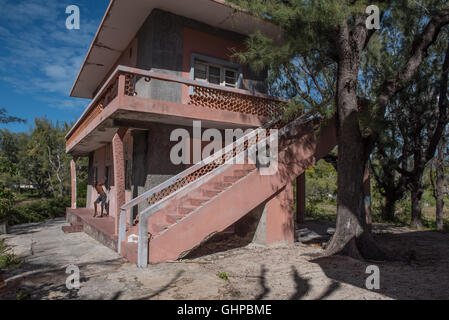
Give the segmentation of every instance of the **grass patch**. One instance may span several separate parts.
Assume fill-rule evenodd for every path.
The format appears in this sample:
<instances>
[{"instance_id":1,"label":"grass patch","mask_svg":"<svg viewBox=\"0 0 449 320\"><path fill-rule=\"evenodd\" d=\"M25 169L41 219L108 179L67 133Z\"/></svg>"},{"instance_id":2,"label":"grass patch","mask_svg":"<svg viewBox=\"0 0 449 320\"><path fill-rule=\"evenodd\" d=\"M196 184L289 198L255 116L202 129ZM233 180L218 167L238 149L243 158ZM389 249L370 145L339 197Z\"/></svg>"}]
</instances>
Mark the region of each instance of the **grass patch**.
<instances>
[{"instance_id":1,"label":"grass patch","mask_svg":"<svg viewBox=\"0 0 449 320\"><path fill-rule=\"evenodd\" d=\"M4 239L0 239L0 270L11 270L16 268L20 266L23 262L24 261L18 258L11 252L11 248L7 245L5 240Z\"/></svg>"},{"instance_id":2,"label":"grass patch","mask_svg":"<svg viewBox=\"0 0 449 320\"><path fill-rule=\"evenodd\" d=\"M322 202L318 203L318 202L307 201L306 206L306 218L310 219L317 220L336 221L336 216L337 208L335 204L330 202Z\"/></svg>"},{"instance_id":3,"label":"grass patch","mask_svg":"<svg viewBox=\"0 0 449 320\"><path fill-rule=\"evenodd\" d=\"M23 289L21 289L17 292L16 296L16 300L23 300L27 299L30 295L31 294L27 291Z\"/></svg>"},{"instance_id":4,"label":"grass patch","mask_svg":"<svg viewBox=\"0 0 449 320\"><path fill-rule=\"evenodd\" d=\"M219 278L224 280L228 280L228 276L226 272L223 272L218 275Z\"/></svg>"}]
</instances>

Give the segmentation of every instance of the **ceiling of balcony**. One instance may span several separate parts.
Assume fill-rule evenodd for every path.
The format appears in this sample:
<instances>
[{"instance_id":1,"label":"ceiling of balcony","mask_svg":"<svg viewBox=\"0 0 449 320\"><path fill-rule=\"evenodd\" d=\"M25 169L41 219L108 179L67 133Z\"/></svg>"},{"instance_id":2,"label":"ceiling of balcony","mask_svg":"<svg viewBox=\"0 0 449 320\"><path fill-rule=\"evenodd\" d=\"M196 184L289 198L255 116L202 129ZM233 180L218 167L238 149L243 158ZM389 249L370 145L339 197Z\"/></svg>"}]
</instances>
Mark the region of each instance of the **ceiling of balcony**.
<instances>
[{"instance_id":1,"label":"ceiling of balcony","mask_svg":"<svg viewBox=\"0 0 449 320\"><path fill-rule=\"evenodd\" d=\"M72 97L93 98L96 89L114 65L153 9L159 9L199 21L215 27L236 32L245 35L249 35L259 30L271 38L278 39L281 34L280 29L272 24L254 17L242 11L237 12L222 0L111 0L108 8L88 52L71 92Z\"/></svg>"}]
</instances>

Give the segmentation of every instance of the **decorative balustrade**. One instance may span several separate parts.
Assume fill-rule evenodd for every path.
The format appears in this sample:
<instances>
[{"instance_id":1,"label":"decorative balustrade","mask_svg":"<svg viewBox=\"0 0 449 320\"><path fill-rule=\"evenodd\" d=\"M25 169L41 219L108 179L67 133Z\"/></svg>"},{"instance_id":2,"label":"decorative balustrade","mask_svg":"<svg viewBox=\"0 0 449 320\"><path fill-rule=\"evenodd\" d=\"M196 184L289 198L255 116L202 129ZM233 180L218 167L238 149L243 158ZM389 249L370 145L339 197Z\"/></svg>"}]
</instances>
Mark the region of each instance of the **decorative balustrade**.
<instances>
[{"instance_id":1,"label":"decorative balustrade","mask_svg":"<svg viewBox=\"0 0 449 320\"><path fill-rule=\"evenodd\" d=\"M275 98L262 94L255 93L245 90L215 85L158 73L150 71L121 66L118 66L81 117L66 137L68 145L72 143L80 134L102 111L113 100L119 96L126 96L130 97L139 96L139 92L136 88L136 84L142 79L149 84L153 79L155 80L181 84L188 87L190 92L188 105L237 112L252 115L262 116L273 119L279 117L283 112L285 100Z\"/></svg>"},{"instance_id":2,"label":"decorative balustrade","mask_svg":"<svg viewBox=\"0 0 449 320\"><path fill-rule=\"evenodd\" d=\"M118 77L115 73L108 82L96 97L94 98L84 114L81 117L66 137L67 138L66 142L69 146L89 124L106 108L108 104L118 96L118 91L119 82Z\"/></svg>"},{"instance_id":3,"label":"decorative balustrade","mask_svg":"<svg viewBox=\"0 0 449 320\"><path fill-rule=\"evenodd\" d=\"M188 103L190 105L230 111L254 115L264 116L274 118L282 114L283 104L285 101L262 94L256 94L246 90L231 88L182 78L159 74L153 72L128 68L132 70L131 72L125 72L126 76L125 85L125 95L130 96L138 96L136 89L136 83L143 78L149 83L153 79L181 84L193 89L191 94L189 95L190 99Z\"/></svg>"},{"instance_id":4,"label":"decorative balustrade","mask_svg":"<svg viewBox=\"0 0 449 320\"><path fill-rule=\"evenodd\" d=\"M190 100L189 104L198 106L243 113L262 116L273 117L279 114L280 108L280 101L266 98L263 98L246 95L233 92L225 91L219 89L193 85L193 94L190 95Z\"/></svg>"}]
</instances>

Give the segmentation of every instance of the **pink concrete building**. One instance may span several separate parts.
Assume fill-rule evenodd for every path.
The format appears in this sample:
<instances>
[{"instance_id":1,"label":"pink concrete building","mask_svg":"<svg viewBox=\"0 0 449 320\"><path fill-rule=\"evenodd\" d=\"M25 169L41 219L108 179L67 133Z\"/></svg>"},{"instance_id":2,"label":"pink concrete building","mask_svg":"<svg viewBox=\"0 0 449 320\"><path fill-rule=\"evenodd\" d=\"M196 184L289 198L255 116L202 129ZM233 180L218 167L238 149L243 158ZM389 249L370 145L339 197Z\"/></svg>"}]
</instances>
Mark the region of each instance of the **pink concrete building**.
<instances>
[{"instance_id":1,"label":"pink concrete building","mask_svg":"<svg viewBox=\"0 0 449 320\"><path fill-rule=\"evenodd\" d=\"M318 138L312 133L318 124L305 117L287 126L280 126L279 170L276 175L262 176L255 164L223 165L201 161L191 166L173 164L170 160L170 150L176 142L170 141L170 133L180 127L192 133L193 120L201 120L202 129L255 128L266 126L281 113L282 100L267 95L266 72L256 73L232 58L233 50L245 50L245 39L257 30L279 42L282 30L245 12L231 7L222 0L112 0L92 43L71 92L71 96L93 99L67 136L66 152L72 155L72 207L67 209L67 218L73 225L65 231L84 231L140 266L181 258L191 250L217 233L232 229L241 234L251 233L254 241L265 243L294 240L293 181L297 181L297 219L301 221L305 208L304 170L330 151L336 143L334 127L329 124ZM80 157L89 157L89 181L85 208L76 208L76 160ZM108 191L109 217L92 218L94 202L98 195L92 183L104 180ZM228 147L230 158L243 151L247 157L250 143L239 146L238 141ZM138 216L139 223L132 222Z\"/></svg>"}]
</instances>

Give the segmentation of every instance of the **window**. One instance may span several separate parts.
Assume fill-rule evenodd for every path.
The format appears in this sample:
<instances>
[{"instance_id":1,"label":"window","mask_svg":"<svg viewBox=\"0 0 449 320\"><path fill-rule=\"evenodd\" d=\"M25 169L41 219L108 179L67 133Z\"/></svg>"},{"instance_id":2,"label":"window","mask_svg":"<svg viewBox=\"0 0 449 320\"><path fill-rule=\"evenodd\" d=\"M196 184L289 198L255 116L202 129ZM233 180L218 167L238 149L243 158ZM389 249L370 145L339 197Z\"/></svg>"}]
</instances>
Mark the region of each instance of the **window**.
<instances>
[{"instance_id":1,"label":"window","mask_svg":"<svg viewBox=\"0 0 449 320\"><path fill-rule=\"evenodd\" d=\"M225 76L224 81L225 79L225 85L231 87L236 87L237 81L237 72L234 70L229 69L225 69Z\"/></svg>"},{"instance_id":2,"label":"window","mask_svg":"<svg viewBox=\"0 0 449 320\"><path fill-rule=\"evenodd\" d=\"M237 87L238 81L238 74L239 74L237 69L229 68L223 65L216 64L197 59L194 59L194 80L200 81L204 81L208 82L212 84L225 86L230 87Z\"/></svg>"}]
</instances>

